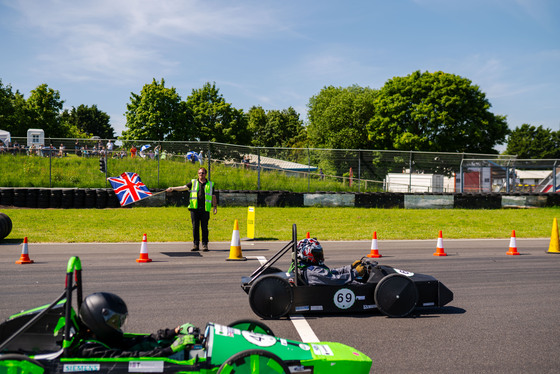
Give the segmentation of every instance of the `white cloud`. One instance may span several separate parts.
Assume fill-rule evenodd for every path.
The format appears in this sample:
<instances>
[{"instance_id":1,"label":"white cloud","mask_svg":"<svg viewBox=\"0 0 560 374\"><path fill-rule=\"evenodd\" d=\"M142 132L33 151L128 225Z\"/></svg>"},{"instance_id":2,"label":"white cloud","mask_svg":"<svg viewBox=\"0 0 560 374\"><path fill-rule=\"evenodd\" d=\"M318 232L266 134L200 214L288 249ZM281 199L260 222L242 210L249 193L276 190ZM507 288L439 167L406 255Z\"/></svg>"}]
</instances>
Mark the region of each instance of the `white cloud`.
<instances>
[{"instance_id":1,"label":"white cloud","mask_svg":"<svg viewBox=\"0 0 560 374\"><path fill-rule=\"evenodd\" d=\"M263 6L240 6L235 3L225 2L216 6L215 2L199 1L163 1L133 0L113 1L109 0L93 1L59 1L24 0L5 4L15 10L22 17L12 21L34 31L39 42L36 48L38 57L45 65L43 71L50 71L52 76L62 76L69 80L99 80L112 81L116 79L131 82L139 76L153 75L154 70L166 72L178 64L177 57L173 52L187 45L204 45L204 40L226 38L261 38L264 34L286 27L277 22L273 7Z\"/></svg>"}]
</instances>

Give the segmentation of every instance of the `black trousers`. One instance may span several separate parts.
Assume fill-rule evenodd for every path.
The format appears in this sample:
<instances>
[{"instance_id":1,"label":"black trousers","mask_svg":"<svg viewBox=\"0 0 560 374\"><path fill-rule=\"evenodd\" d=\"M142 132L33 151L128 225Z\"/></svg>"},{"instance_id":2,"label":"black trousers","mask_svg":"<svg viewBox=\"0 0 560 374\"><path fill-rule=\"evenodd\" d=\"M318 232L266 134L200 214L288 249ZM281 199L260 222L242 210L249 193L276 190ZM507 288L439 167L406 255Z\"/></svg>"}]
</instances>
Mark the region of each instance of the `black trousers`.
<instances>
[{"instance_id":1,"label":"black trousers","mask_svg":"<svg viewBox=\"0 0 560 374\"><path fill-rule=\"evenodd\" d=\"M200 234L199 230L201 229L202 233L202 241L203 245L208 244L209 241L208 236L208 224L210 216L210 212L204 210L200 210L190 210L193 232L193 244L198 245L200 241Z\"/></svg>"}]
</instances>

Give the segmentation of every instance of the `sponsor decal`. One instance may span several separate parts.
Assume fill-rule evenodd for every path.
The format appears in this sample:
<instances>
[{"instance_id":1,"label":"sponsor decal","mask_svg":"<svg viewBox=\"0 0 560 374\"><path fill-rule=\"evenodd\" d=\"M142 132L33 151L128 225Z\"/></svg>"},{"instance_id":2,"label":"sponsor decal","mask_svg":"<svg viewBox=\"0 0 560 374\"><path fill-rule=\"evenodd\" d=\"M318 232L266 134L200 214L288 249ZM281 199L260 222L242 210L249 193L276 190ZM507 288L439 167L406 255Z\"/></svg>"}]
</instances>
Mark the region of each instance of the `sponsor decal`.
<instances>
[{"instance_id":1,"label":"sponsor decal","mask_svg":"<svg viewBox=\"0 0 560 374\"><path fill-rule=\"evenodd\" d=\"M318 305L316 306L311 306L311 311L321 311L323 310L323 306L322 305Z\"/></svg>"},{"instance_id":2,"label":"sponsor decal","mask_svg":"<svg viewBox=\"0 0 560 374\"><path fill-rule=\"evenodd\" d=\"M268 347L273 346L276 342L276 338L272 336L266 335L261 334L249 331L242 331L242 336L249 342L255 345L262 347Z\"/></svg>"},{"instance_id":3,"label":"sponsor decal","mask_svg":"<svg viewBox=\"0 0 560 374\"><path fill-rule=\"evenodd\" d=\"M423 306L433 306L436 304L433 302L426 302L428 303L423 303Z\"/></svg>"},{"instance_id":4,"label":"sponsor decal","mask_svg":"<svg viewBox=\"0 0 560 374\"><path fill-rule=\"evenodd\" d=\"M335 294L333 299L335 306L339 308L340 309L347 309L351 307L355 302L356 298L354 292L349 289L345 288L338 290Z\"/></svg>"},{"instance_id":5,"label":"sponsor decal","mask_svg":"<svg viewBox=\"0 0 560 374\"><path fill-rule=\"evenodd\" d=\"M302 350L309 351L311 349L308 345L304 343L300 343L299 346Z\"/></svg>"},{"instance_id":6,"label":"sponsor decal","mask_svg":"<svg viewBox=\"0 0 560 374\"><path fill-rule=\"evenodd\" d=\"M296 306L295 311L298 312L305 311L309 311L309 306Z\"/></svg>"},{"instance_id":7,"label":"sponsor decal","mask_svg":"<svg viewBox=\"0 0 560 374\"><path fill-rule=\"evenodd\" d=\"M312 344L312 346L313 350L316 355L330 356L334 356L334 354L331 348L327 345L322 345Z\"/></svg>"},{"instance_id":8,"label":"sponsor decal","mask_svg":"<svg viewBox=\"0 0 560 374\"><path fill-rule=\"evenodd\" d=\"M356 296L357 301L358 300L362 300L361 301L365 300L366 297L364 296Z\"/></svg>"},{"instance_id":9,"label":"sponsor decal","mask_svg":"<svg viewBox=\"0 0 560 374\"><path fill-rule=\"evenodd\" d=\"M164 361L130 361L129 364L128 371L134 373L162 373L164 369Z\"/></svg>"},{"instance_id":10,"label":"sponsor decal","mask_svg":"<svg viewBox=\"0 0 560 374\"><path fill-rule=\"evenodd\" d=\"M374 303L373 305L364 305L363 308L365 310L373 309L377 307Z\"/></svg>"},{"instance_id":11,"label":"sponsor decal","mask_svg":"<svg viewBox=\"0 0 560 374\"><path fill-rule=\"evenodd\" d=\"M64 364L63 367L63 372L87 372L100 371L100 364Z\"/></svg>"},{"instance_id":12,"label":"sponsor decal","mask_svg":"<svg viewBox=\"0 0 560 374\"><path fill-rule=\"evenodd\" d=\"M215 325L214 326L214 331L216 335L232 337L237 334L238 335L240 334L240 330L231 328L232 327L230 327L217 324Z\"/></svg>"},{"instance_id":13,"label":"sponsor decal","mask_svg":"<svg viewBox=\"0 0 560 374\"><path fill-rule=\"evenodd\" d=\"M288 344L286 339L281 338L280 341L281 345L283 346L287 346Z\"/></svg>"},{"instance_id":14,"label":"sponsor decal","mask_svg":"<svg viewBox=\"0 0 560 374\"><path fill-rule=\"evenodd\" d=\"M415 274L412 272L407 271L394 268L395 272L396 272L403 275L410 277L411 277Z\"/></svg>"}]
</instances>

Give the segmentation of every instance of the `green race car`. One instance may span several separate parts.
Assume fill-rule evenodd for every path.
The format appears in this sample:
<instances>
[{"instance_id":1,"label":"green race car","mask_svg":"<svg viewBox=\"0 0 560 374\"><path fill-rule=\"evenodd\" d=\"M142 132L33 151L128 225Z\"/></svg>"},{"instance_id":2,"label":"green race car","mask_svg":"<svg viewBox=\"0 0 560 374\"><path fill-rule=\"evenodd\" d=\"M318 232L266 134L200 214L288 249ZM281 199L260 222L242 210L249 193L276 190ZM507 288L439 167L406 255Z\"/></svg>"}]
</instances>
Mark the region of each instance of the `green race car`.
<instances>
[{"instance_id":1,"label":"green race car","mask_svg":"<svg viewBox=\"0 0 560 374\"><path fill-rule=\"evenodd\" d=\"M80 340L80 330L85 327L72 306L72 297L75 290L78 310L82 302L81 265L79 257L73 257L68 261L65 290L53 303L13 315L0 325L0 374L29 373L33 374L52 373L81 373L85 372L110 373L369 373L372 362L370 358L354 348L335 342L305 343L276 337L267 326L258 321L240 320L227 326L208 322L204 332L190 349L178 352L169 357L99 358L76 358L73 352ZM140 334L124 334L129 337Z\"/></svg>"}]
</instances>

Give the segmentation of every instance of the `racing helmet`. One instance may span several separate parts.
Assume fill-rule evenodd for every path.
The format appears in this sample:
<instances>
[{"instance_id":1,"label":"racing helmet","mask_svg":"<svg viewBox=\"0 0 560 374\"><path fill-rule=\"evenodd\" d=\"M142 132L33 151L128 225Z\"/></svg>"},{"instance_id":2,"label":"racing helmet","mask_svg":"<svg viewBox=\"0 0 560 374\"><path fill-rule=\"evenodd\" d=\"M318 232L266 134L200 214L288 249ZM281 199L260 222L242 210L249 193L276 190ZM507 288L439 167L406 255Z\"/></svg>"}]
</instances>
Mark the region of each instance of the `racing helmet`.
<instances>
[{"instance_id":1,"label":"racing helmet","mask_svg":"<svg viewBox=\"0 0 560 374\"><path fill-rule=\"evenodd\" d=\"M323 265L324 259L323 250L319 242L316 238L307 238L300 240L297 244L297 257L300 262L306 265Z\"/></svg>"},{"instance_id":2,"label":"racing helmet","mask_svg":"<svg viewBox=\"0 0 560 374\"><path fill-rule=\"evenodd\" d=\"M114 294L105 292L98 292L87 296L83 301L79 313L82 322L95 334L96 338L103 342L117 342L121 340L123 336L123 327L125 323L128 312L126 304L121 297Z\"/></svg>"}]
</instances>

